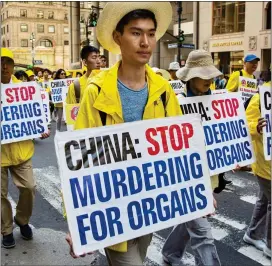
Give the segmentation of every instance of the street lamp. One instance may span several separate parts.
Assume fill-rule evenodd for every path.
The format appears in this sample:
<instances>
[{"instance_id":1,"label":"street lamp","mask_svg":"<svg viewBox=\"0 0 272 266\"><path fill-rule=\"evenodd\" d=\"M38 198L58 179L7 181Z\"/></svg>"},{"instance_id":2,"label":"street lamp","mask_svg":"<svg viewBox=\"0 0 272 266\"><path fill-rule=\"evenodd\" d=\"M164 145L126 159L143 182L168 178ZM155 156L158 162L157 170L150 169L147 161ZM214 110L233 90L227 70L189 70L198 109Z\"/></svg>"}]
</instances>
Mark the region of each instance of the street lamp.
<instances>
[{"instance_id":1,"label":"street lamp","mask_svg":"<svg viewBox=\"0 0 272 266\"><path fill-rule=\"evenodd\" d=\"M35 54L34 53L34 49L35 37L33 32L32 32L30 37L30 41L32 44L32 64L34 70L34 58Z\"/></svg>"}]
</instances>

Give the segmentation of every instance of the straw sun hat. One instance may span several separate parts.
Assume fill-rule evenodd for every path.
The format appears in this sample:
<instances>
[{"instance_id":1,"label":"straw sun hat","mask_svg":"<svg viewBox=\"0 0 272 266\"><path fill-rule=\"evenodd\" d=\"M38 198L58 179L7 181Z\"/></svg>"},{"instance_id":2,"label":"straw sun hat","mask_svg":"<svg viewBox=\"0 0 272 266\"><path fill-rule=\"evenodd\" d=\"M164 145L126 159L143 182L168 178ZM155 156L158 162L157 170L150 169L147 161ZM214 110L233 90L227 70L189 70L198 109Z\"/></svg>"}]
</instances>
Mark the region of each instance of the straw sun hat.
<instances>
[{"instance_id":1,"label":"straw sun hat","mask_svg":"<svg viewBox=\"0 0 272 266\"><path fill-rule=\"evenodd\" d=\"M108 2L105 6L99 17L97 25L97 38L100 44L106 49L112 53L116 54L120 54L120 48L115 42L112 36L114 30L115 30L118 23L125 15L134 10L141 9L145 9L153 12L157 21L156 40L158 40L163 36L167 29L172 19L172 8L170 2Z\"/></svg>"},{"instance_id":2,"label":"straw sun hat","mask_svg":"<svg viewBox=\"0 0 272 266\"><path fill-rule=\"evenodd\" d=\"M214 66L212 58L209 52L208 52L204 50L195 50L191 52L190 53L184 67L180 69L176 72L176 76L183 81L187 81L193 78L198 77L202 79L211 79L221 75L223 74Z\"/></svg>"}]
</instances>

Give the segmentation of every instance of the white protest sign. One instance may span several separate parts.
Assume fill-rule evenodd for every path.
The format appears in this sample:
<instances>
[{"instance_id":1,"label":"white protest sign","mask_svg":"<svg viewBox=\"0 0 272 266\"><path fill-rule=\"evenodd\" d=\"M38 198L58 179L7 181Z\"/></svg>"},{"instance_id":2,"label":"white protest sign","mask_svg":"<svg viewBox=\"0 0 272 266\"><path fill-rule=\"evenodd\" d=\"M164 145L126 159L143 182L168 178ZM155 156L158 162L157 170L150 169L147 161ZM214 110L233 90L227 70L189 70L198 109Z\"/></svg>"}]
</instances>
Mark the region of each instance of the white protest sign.
<instances>
[{"instance_id":1,"label":"white protest sign","mask_svg":"<svg viewBox=\"0 0 272 266\"><path fill-rule=\"evenodd\" d=\"M41 91L41 95L43 103L43 105L45 113L47 124L50 124L51 118L50 108L49 101L49 93L45 91Z\"/></svg>"},{"instance_id":2,"label":"white protest sign","mask_svg":"<svg viewBox=\"0 0 272 266\"><path fill-rule=\"evenodd\" d=\"M64 201L66 209L69 228L73 242L74 251L77 255L106 247L198 218L213 212L213 198L209 171L207 165L203 129L199 115L190 115L176 117L141 121L61 133L55 136L55 147L59 165Z\"/></svg>"},{"instance_id":3,"label":"white protest sign","mask_svg":"<svg viewBox=\"0 0 272 266\"><path fill-rule=\"evenodd\" d=\"M242 94L242 99L244 102L251 97L256 93L258 92L257 81L256 79L247 78L242 76L240 76L239 79L239 90Z\"/></svg>"},{"instance_id":4,"label":"white protest sign","mask_svg":"<svg viewBox=\"0 0 272 266\"><path fill-rule=\"evenodd\" d=\"M61 103L65 102L67 95L69 85L76 79L70 78L68 79L63 79L55 80L50 82L51 94L53 104L54 103Z\"/></svg>"},{"instance_id":5,"label":"white protest sign","mask_svg":"<svg viewBox=\"0 0 272 266\"><path fill-rule=\"evenodd\" d=\"M228 92L227 89L220 89L216 90L211 90L211 94L213 95L218 94L223 94Z\"/></svg>"},{"instance_id":6,"label":"white protest sign","mask_svg":"<svg viewBox=\"0 0 272 266\"><path fill-rule=\"evenodd\" d=\"M265 118L267 120L267 124L265 128L263 128L263 142L264 150L265 160L271 160L271 143L272 145L271 136L272 114L271 113L272 109L271 108L272 99L271 94L272 96L272 91L271 87L263 86L261 86L259 91L260 91L261 111L261 117Z\"/></svg>"},{"instance_id":7,"label":"white protest sign","mask_svg":"<svg viewBox=\"0 0 272 266\"><path fill-rule=\"evenodd\" d=\"M30 82L22 83L1 84L1 102L2 100L1 109L1 144L3 144L15 142L41 137L41 134L47 131L47 126L46 119L41 96L40 87L35 81Z\"/></svg>"},{"instance_id":8,"label":"white protest sign","mask_svg":"<svg viewBox=\"0 0 272 266\"><path fill-rule=\"evenodd\" d=\"M170 84L172 88L175 92L177 94L184 93L185 89L185 84L183 83L179 80L175 80L173 81L169 81Z\"/></svg>"},{"instance_id":9,"label":"white protest sign","mask_svg":"<svg viewBox=\"0 0 272 266\"><path fill-rule=\"evenodd\" d=\"M49 81L47 82L38 82L38 83L42 88L41 92L42 91L44 90L48 92L50 91L50 82Z\"/></svg>"},{"instance_id":10,"label":"white protest sign","mask_svg":"<svg viewBox=\"0 0 272 266\"><path fill-rule=\"evenodd\" d=\"M234 169L237 165L244 166L254 163L255 159L245 113L243 102L241 98L241 93L225 93L227 94L202 96L185 98L179 100L183 114L196 113L201 114L205 136L208 162L211 175L222 173Z\"/></svg>"}]
</instances>

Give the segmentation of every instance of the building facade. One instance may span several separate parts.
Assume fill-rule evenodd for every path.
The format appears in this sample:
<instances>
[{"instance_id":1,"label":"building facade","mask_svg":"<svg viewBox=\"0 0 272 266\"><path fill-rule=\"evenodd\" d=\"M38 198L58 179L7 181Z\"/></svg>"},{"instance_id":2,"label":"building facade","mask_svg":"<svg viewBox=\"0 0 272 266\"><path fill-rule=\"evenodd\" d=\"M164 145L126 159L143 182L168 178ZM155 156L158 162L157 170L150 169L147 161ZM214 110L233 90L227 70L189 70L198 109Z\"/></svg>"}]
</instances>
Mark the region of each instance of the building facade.
<instances>
[{"instance_id":1,"label":"building facade","mask_svg":"<svg viewBox=\"0 0 272 266\"><path fill-rule=\"evenodd\" d=\"M257 71L268 69L271 63L271 2L250 2L239 1L235 2L194 2L194 30L195 28L194 42L199 49L204 49L212 53L214 64L225 74L230 74L234 71L239 70L243 67L243 57L249 53L253 53L260 57L261 61L258 67Z\"/></svg>"},{"instance_id":2,"label":"building facade","mask_svg":"<svg viewBox=\"0 0 272 266\"><path fill-rule=\"evenodd\" d=\"M19 2L1 2L1 43L2 47L8 47L14 52L15 62L19 65L32 65L33 59L42 63L42 64L37 63L34 65L53 70L60 68L66 69L70 67L71 60L70 55L70 46L71 42L70 33L70 22L71 18L70 9L70 2L30 2L23 1ZM78 23L80 31L80 44L85 45L87 36L90 44L94 44L94 30L86 25L93 2L80 2L80 17L77 22L74 19L73 23Z\"/></svg>"}]
</instances>

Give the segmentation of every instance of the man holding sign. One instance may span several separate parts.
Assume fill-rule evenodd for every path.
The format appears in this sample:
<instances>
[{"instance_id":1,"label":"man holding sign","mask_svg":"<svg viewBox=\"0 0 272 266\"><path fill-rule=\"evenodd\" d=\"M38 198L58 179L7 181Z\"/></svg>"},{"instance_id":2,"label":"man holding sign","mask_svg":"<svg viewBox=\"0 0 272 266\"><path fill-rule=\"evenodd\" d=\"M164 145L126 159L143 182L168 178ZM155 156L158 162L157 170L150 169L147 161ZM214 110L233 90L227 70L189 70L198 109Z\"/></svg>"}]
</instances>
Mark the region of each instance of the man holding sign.
<instances>
[{"instance_id":1,"label":"man holding sign","mask_svg":"<svg viewBox=\"0 0 272 266\"><path fill-rule=\"evenodd\" d=\"M31 159L34 153L34 145L32 139L33 137L30 139L19 141L14 141L14 136L22 135L24 132L13 127L13 130L6 131L2 130L3 123L7 121L11 122L25 113L18 111L19 105L14 105L10 112L8 110L9 106L1 105L1 118L2 122L1 129L1 138L8 136L9 140L5 139L5 144L1 144L1 232L3 236L2 245L5 248L13 248L15 245L15 241L13 235L13 225L12 208L8 198L8 172L10 172L13 181L20 191L19 200L16 209L16 214L14 218L15 223L19 226L22 237L26 240L32 239L33 235L31 227L29 225L29 220L32 214L35 195L35 181L33 175L33 169ZM14 66L13 52L6 48L1 48L1 96L2 94L3 104L5 101L11 103L15 101L20 102L26 101L24 112L28 108L29 113L30 112L42 114L39 106L35 102L31 107L27 107L28 96L31 98L30 94L34 92L35 88L33 86L29 86L29 91L25 86L19 90L17 86L15 91L10 88L4 92L8 91L8 95L3 95L3 85L6 84L21 83L13 76ZM49 133L44 133L40 135L43 138L49 137ZM41 121L40 128L44 128ZM8 124L5 126L9 126L12 124ZM7 108L3 111L6 106Z\"/></svg>"},{"instance_id":2,"label":"man holding sign","mask_svg":"<svg viewBox=\"0 0 272 266\"><path fill-rule=\"evenodd\" d=\"M156 41L161 38L167 29L172 19L172 8L169 2L159 2L155 4L152 2L108 2L100 15L97 27L97 37L101 45L110 52L117 54L121 53L123 59L111 68L100 73L92 79L92 84L86 88L80 107L75 126L75 129L80 129L97 127L135 121L181 115L181 111L174 92L168 82L160 76L155 74L147 64L156 46ZM147 249L151 241L152 235L148 234L138 238L120 243L105 249L109 264L113 266L127 266L142 265L146 255ZM67 240L71 248L70 254L74 257L76 257L73 251L71 238L68 234Z\"/></svg>"},{"instance_id":3,"label":"man holding sign","mask_svg":"<svg viewBox=\"0 0 272 266\"><path fill-rule=\"evenodd\" d=\"M257 177L260 189L259 193L259 197L255 205L251 221L243 240L247 243L253 245L258 249L263 251L265 255L271 257L271 158L266 158L268 154L264 155L264 146L263 137L264 131L270 131L269 135L270 139L266 144L269 151L271 156L271 88L266 89L261 87L260 92L262 95L262 101L260 101L260 95L259 93L253 96L246 110L246 114L250 131L252 138L256 159L256 163L252 164L252 169L256 177ZM270 115L264 117L265 113L270 114ZM268 113L264 111L268 109ZM262 109L262 115L260 114ZM265 242L262 240L265 239Z\"/></svg>"}]
</instances>

